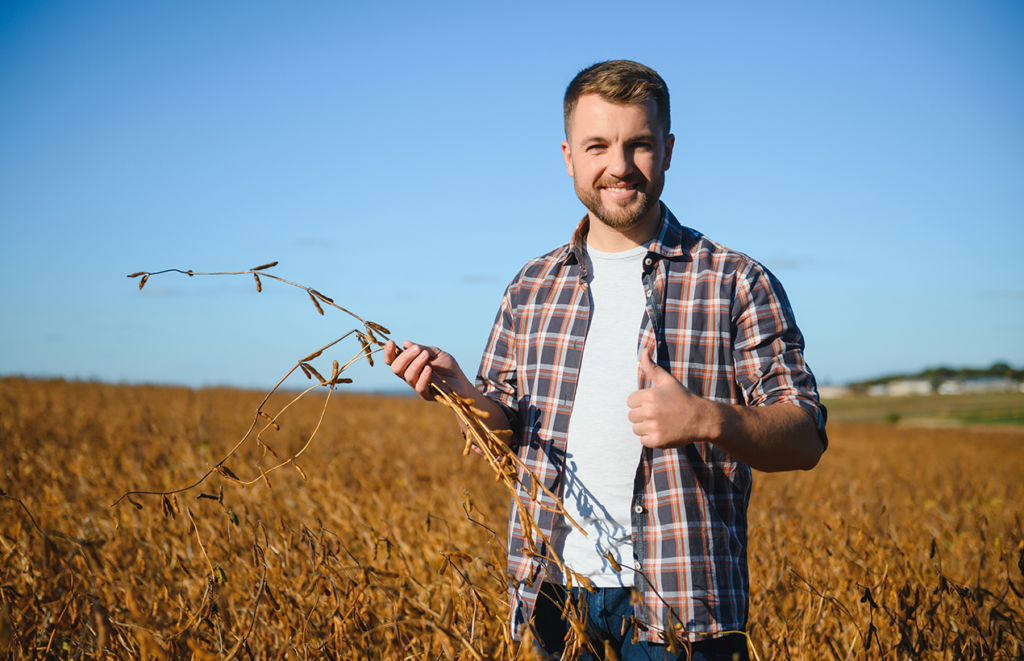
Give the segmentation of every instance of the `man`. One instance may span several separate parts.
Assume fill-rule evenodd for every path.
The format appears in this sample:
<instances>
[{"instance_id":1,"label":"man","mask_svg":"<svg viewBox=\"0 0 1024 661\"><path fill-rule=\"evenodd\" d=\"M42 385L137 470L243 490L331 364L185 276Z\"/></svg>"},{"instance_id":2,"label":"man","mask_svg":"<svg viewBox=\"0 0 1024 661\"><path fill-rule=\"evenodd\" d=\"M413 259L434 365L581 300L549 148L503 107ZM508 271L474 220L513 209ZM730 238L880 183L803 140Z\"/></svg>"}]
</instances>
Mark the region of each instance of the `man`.
<instances>
[{"instance_id":1,"label":"man","mask_svg":"<svg viewBox=\"0 0 1024 661\"><path fill-rule=\"evenodd\" d=\"M592 580L596 593L574 589L575 598L587 600L591 640L606 640L622 658L665 658L665 636L676 635L691 641L693 658L748 658L744 631L748 606L746 510L751 489L751 469L774 471L813 468L827 444L824 407L819 404L814 378L803 360L803 340L781 285L760 264L680 225L659 199L673 153L668 88L657 72L632 61L609 61L585 69L569 84L564 102L566 140L561 144L566 167L587 213L568 244L529 262L507 288L474 385L447 352L406 342L402 353L389 343L384 360L422 396L430 399L429 382L436 375L490 414L489 426L512 430L510 444L588 532L585 536L523 493L521 499L552 544L535 539L540 555L527 554L515 506L510 518L509 547L513 623L518 635L531 620L546 652L561 651L566 628L553 604L565 596L565 577L542 556L553 553L569 569Z\"/></svg>"}]
</instances>

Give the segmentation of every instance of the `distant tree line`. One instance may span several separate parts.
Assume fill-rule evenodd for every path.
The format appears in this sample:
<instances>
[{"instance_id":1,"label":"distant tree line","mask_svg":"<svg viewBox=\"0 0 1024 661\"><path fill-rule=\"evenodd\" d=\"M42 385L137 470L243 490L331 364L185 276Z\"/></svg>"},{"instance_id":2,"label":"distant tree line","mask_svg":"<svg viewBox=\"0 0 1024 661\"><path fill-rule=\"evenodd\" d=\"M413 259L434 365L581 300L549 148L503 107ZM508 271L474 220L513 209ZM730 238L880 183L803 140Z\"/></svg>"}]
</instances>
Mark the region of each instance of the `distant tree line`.
<instances>
[{"instance_id":1,"label":"distant tree line","mask_svg":"<svg viewBox=\"0 0 1024 661\"><path fill-rule=\"evenodd\" d=\"M956 369L944 367L929 368L915 374L901 374L889 375L870 380L862 381L849 384L855 392L862 392L875 385L883 385L895 381L907 379L922 380L928 380L935 389L945 381L954 380L963 380L983 378L1006 378L1018 381L1024 381L1024 369L1015 369L1005 362L996 362L987 368L964 368Z\"/></svg>"}]
</instances>

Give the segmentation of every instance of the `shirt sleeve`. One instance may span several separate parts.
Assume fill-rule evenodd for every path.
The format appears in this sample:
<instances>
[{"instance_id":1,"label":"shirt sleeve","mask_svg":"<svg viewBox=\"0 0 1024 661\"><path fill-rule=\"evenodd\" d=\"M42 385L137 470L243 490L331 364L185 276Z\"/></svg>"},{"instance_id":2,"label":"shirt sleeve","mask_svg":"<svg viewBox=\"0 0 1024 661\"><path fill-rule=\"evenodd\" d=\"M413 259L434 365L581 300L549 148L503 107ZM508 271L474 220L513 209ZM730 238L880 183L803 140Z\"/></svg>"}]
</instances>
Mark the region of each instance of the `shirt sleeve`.
<instances>
[{"instance_id":1,"label":"shirt sleeve","mask_svg":"<svg viewBox=\"0 0 1024 661\"><path fill-rule=\"evenodd\" d=\"M826 429L827 411L820 401L814 377L804 359L804 339L796 324L794 314L781 283L765 268L754 261L738 274L731 312L734 324L733 361L736 370L735 379L742 391L745 402L750 406L765 406L781 403L795 404L808 413L816 425L819 436L826 448L828 444Z\"/></svg>"},{"instance_id":2,"label":"shirt sleeve","mask_svg":"<svg viewBox=\"0 0 1024 661\"><path fill-rule=\"evenodd\" d=\"M511 302L514 282L506 291L486 345L476 379L476 387L485 396L493 400L506 414L512 433L509 445L514 451L518 449L521 438L521 427L518 406L518 378L515 333L515 321Z\"/></svg>"}]
</instances>

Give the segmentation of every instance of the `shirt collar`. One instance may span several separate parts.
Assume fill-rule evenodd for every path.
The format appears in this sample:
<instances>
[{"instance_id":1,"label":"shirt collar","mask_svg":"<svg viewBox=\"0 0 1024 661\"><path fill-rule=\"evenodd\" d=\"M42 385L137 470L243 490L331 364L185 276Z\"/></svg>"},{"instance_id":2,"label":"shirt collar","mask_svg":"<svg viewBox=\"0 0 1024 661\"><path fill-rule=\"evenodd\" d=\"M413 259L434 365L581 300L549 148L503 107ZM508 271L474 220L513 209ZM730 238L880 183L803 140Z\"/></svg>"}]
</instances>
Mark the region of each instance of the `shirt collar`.
<instances>
[{"instance_id":1,"label":"shirt collar","mask_svg":"<svg viewBox=\"0 0 1024 661\"><path fill-rule=\"evenodd\" d=\"M667 258L680 258L688 261L694 238L691 232L682 227L665 204L659 202L662 210L661 221L653 239L650 244L648 252ZM583 264L585 238L589 230L589 215L585 215L579 223L561 260L566 264L574 262Z\"/></svg>"}]
</instances>

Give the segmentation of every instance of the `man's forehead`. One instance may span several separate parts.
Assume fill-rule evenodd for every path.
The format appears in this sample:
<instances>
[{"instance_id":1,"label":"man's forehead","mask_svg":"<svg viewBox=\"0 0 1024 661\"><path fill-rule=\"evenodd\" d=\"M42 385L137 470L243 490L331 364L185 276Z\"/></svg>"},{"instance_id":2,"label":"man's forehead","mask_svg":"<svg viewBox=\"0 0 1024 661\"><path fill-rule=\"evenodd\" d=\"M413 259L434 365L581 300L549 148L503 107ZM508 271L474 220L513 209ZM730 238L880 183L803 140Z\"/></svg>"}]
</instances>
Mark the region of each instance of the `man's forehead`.
<instances>
[{"instance_id":1,"label":"man's forehead","mask_svg":"<svg viewBox=\"0 0 1024 661\"><path fill-rule=\"evenodd\" d=\"M637 131L641 135L648 132L657 134L663 126L659 116L657 105L653 98L637 103L620 103L609 100L597 94L587 94L581 96L570 118L567 128L575 135L577 127L585 132L577 137L584 139L597 137L603 125L618 122L623 115L618 111L627 111L626 117L631 110L637 113L632 117L638 120L637 124L646 125L647 131ZM581 120L585 122L585 126L577 126Z\"/></svg>"}]
</instances>

